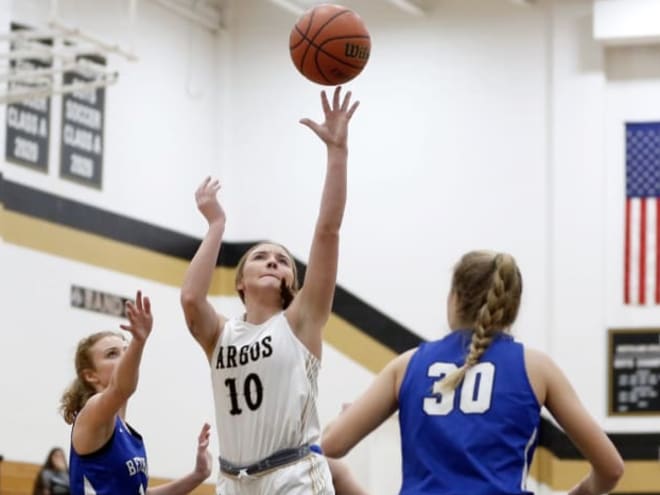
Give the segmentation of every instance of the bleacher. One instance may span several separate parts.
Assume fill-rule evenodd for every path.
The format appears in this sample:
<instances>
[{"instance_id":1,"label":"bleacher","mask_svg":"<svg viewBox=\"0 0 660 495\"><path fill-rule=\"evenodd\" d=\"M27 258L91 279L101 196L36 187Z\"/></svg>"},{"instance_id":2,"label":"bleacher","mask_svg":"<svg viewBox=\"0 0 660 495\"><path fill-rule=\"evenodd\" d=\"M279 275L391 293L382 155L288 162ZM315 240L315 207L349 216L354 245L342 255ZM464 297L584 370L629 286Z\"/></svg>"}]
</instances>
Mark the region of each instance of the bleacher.
<instances>
[{"instance_id":1,"label":"bleacher","mask_svg":"<svg viewBox=\"0 0 660 495\"><path fill-rule=\"evenodd\" d=\"M32 495L32 491L35 478L41 465L30 463L5 459L0 462L0 495ZM193 495L215 495L215 485L212 483L205 483L190 493ZM162 478L151 478L149 483L155 486L168 481L168 479Z\"/></svg>"}]
</instances>

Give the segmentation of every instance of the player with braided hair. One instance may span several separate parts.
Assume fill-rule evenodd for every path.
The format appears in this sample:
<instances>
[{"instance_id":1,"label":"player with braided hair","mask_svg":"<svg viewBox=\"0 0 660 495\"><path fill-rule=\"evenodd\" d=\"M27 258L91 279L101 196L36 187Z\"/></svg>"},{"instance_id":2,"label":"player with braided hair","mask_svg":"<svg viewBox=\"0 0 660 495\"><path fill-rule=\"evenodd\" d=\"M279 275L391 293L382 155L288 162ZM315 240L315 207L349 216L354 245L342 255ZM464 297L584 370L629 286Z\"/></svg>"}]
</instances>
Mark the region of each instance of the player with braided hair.
<instances>
[{"instance_id":1,"label":"player with braided hair","mask_svg":"<svg viewBox=\"0 0 660 495\"><path fill-rule=\"evenodd\" d=\"M448 495L453 494L523 495L532 493L526 489L526 476L536 447L542 407L546 407L591 465L591 472L570 491L569 495L589 495L605 493L613 489L623 472L623 461L613 444L584 407L566 377L548 355L524 346L513 339L509 331L517 316L522 292L522 278L514 258L508 254L474 251L464 255L454 269L447 305L448 321L451 332L442 339L425 343L397 357L386 366L366 392L327 426L323 436L322 447L328 457L341 457L398 409L401 434L403 477L400 495Z\"/></svg>"}]
</instances>

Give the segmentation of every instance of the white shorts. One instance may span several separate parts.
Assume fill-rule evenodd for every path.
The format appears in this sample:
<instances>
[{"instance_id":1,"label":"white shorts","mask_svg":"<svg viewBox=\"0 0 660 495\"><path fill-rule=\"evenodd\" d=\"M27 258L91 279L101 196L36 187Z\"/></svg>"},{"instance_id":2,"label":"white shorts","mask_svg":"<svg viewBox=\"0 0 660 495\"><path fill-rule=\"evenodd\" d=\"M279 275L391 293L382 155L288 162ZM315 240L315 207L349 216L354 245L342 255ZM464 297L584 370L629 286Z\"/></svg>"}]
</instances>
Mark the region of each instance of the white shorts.
<instances>
[{"instance_id":1,"label":"white shorts","mask_svg":"<svg viewBox=\"0 0 660 495\"><path fill-rule=\"evenodd\" d=\"M220 472L216 494L221 495L335 495L332 479L328 463L324 456L315 453L311 454L291 464L259 474L238 477L230 476Z\"/></svg>"}]
</instances>

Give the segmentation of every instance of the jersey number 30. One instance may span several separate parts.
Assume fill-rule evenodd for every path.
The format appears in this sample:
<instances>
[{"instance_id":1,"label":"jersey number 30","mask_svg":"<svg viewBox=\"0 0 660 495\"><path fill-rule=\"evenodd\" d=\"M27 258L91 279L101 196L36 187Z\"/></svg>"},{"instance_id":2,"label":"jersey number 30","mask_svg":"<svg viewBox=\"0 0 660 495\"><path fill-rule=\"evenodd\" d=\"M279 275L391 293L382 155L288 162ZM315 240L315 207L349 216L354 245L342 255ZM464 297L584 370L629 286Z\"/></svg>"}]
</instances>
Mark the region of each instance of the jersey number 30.
<instances>
[{"instance_id":1,"label":"jersey number 30","mask_svg":"<svg viewBox=\"0 0 660 495\"><path fill-rule=\"evenodd\" d=\"M448 415L455 406L455 395L460 394L459 408L462 412L470 414L477 414L486 412L490 408L491 402L495 370L495 366L489 362L481 362L470 368L466 373L462 383L457 389L430 396L424 397L423 408L427 415ZM435 362L428 368L428 377L440 379L458 369L454 363Z\"/></svg>"}]
</instances>

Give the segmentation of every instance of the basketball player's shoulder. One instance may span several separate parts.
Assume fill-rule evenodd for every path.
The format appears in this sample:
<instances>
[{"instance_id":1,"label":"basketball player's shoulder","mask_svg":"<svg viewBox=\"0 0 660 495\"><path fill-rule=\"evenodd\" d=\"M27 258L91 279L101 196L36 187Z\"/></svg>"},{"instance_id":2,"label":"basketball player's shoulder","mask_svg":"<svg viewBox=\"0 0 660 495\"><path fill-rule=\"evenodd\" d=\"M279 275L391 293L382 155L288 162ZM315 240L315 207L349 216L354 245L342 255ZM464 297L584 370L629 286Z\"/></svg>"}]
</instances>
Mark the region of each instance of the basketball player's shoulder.
<instances>
[{"instance_id":1,"label":"basketball player's shoulder","mask_svg":"<svg viewBox=\"0 0 660 495\"><path fill-rule=\"evenodd\" d=\"M394 358L385 366L381 372L381 375L388 375L394 379L397 384L397 390L407 372L411 361L418 351L420 347L416 347L402 353Z\"/></svg>"},{"instance_id":2,"label":"basketball player's shoulder","mask_svg":"<svg viewBox=\"0 0 660 495\"><path fill-rule=\"evenodd\" d=\"M534 382L535 380L545 382L559 369L553 359L546 353L541 350L524 346L523 348L524 362L525 368L530 379Z\"/></svg>"},{"instance_id":3,"label":"basketball player's shoulder","mask_svg":"<svg viewBox=\"0 0 660 495\"><path fill-rule=\"evenodd\" d=\"M552 358L546 353L538 349L523 345L523 349L525 361L528 366L533 366L542 369L550 367L554 365Z\"/></svg>"},{"instance_id":4,"label":"basketball player's shoulder","mask_svg":"<svg viewBox=\"0 0 660 495\"><path fill-rule=\"evenodd\" d=\"M405 371L407 366L414 354L418 351L419 347L416 347L404 352L393 359L390 362L387 366L393 368L398 371Z\"/></svg>"}]
</instances>

